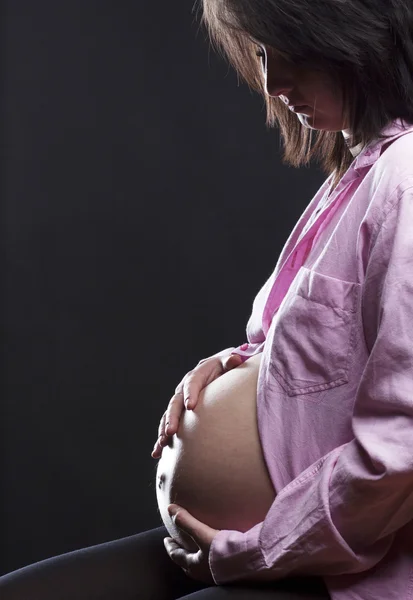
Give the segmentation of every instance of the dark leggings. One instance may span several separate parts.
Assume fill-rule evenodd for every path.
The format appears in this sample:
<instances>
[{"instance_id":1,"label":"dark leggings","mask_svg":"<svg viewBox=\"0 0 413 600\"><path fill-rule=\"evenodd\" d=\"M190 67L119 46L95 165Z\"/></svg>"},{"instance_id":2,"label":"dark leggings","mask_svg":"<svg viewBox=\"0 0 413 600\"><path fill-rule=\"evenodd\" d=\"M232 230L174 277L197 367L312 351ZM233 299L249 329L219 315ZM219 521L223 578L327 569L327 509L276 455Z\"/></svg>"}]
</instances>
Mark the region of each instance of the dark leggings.
<instances>
[{"instance_id":1,"label":"dark leggings","mask_svg":"<svg viewBox=\"0 0 413 600\"><path fill-rule=\"evenodd\" d=\"M19 569L0 577L0 600L173 600L177 599L194 600L299 600L307 599L326 600L330 598L322 579L317 577L294 578L255 584L249 582L210 586L191 579L171 560L164 547L163 539L170 536L165 527L161 526L132 536L74 551L50 558Z\"/></svg>"}]
</instances>

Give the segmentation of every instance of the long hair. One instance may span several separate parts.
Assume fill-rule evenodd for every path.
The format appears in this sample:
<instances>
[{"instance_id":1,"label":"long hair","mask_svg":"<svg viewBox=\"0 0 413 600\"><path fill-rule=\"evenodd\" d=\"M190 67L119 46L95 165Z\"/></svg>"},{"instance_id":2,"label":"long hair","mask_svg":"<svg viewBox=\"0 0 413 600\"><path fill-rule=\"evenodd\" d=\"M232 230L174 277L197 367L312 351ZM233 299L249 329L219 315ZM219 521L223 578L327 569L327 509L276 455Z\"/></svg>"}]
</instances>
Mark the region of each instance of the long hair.
<instances>
[{"instance_id":1,"label":"long hair","mask_svg":"<svg viewBox=\"0 0 413 600\"><path fill-rule=\"evenodd\" d=\"M234 68L243 81L264 97L266 106L266 127L270 128L278 125L284 146L283 163L296 168L309 163L312 158L318 159L325 174L330 176L334 171L333 189L352 163L353 157L341 131L312 130L302 125L298 119L279 98L270 96L265 92L265 83L255 41L270 47L292 64L320 71L330 76L343 101L343 119L351 133L351 147L361 144L363 148L374 140L385 139L382 130L396 118L413 124L413 0L199 0L202 11L201 24L205 25L212 45ZM312 145L314 133L317 141Z\"/></svg>"}]
</instances>

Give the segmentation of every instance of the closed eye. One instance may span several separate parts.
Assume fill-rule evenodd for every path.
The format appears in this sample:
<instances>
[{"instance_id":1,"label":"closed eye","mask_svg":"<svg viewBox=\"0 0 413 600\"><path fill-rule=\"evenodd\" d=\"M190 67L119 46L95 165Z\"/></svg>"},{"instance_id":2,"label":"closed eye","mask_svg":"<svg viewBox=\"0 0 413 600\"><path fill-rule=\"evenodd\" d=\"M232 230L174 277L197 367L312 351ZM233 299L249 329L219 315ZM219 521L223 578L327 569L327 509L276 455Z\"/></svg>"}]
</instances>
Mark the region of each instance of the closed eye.
<instances>
[{"instance_id":1,"label":"closed eye","mask_svg":"<svg viewBox=\"0 0 413 600\"><path fill-rule=\"evenodd\" d=\"M260 48L258 48L256 52L256 56L260 58L261 65L263 70L266 71L266 53Z\"/></svg>"}]
</instances>

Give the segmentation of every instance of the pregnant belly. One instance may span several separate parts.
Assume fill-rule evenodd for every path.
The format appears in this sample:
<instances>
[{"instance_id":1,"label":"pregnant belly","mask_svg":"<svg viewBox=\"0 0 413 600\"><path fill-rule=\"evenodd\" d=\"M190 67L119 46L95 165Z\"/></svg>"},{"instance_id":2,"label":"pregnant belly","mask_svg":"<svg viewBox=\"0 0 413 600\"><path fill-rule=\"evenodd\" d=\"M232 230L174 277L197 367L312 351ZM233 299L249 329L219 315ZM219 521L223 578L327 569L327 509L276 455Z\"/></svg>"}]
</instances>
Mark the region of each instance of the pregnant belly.
<instances>
[{"instance_id":1,"label":"pregnant belly","mask_svg":"<svg viewBox=\"0 0 413 600\"><path fill-rule=\"evenodd\" d=\"M156 495L161 518L170 535L189 550L197 550L192 539L175 527L167 511L167 506L173 502L186 509L197 519L215 529L227 529L245 532L264 519L276 495L264 459L259 437L256 412L257 384L261 356L261 352L236 368L222 375L201 391L196 408L192 411L184 411L177 431L163 451L157 466L156 479Z\"/></svg>"}]
</instances>

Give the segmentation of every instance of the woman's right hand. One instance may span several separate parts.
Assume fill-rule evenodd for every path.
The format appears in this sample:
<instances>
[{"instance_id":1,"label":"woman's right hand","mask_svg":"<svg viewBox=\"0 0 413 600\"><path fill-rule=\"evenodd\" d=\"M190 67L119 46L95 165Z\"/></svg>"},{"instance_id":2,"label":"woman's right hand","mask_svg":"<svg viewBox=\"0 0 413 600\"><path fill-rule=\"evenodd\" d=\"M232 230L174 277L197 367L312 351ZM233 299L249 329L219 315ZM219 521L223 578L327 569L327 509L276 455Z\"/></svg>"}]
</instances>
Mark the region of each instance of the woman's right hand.
<instances>
[{"instance_id":1,"label":"woman's right hand","mask_svg":"<svg viewBox=\"0 0 413 600\"><path fill-rule=\"evenodd\" d=\"M177 432L180 418L185 406L184 400L189 397L189 402L185 407L192 411L196 406L199 394L206 386L224 373L238 366L242 363L241 356L234 354L224 358L218 356L214 356L200 361L196 367L185 375L183 379L176 388L174 396L170 400L166 410L161 419L158 431L158 438L151 455L154 458L161 458L163 447L169 443L169 437L171 437Z\"/></svg>"}]
</instances>

